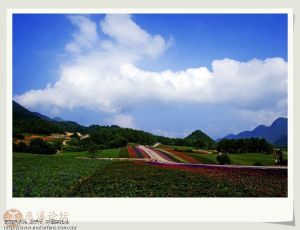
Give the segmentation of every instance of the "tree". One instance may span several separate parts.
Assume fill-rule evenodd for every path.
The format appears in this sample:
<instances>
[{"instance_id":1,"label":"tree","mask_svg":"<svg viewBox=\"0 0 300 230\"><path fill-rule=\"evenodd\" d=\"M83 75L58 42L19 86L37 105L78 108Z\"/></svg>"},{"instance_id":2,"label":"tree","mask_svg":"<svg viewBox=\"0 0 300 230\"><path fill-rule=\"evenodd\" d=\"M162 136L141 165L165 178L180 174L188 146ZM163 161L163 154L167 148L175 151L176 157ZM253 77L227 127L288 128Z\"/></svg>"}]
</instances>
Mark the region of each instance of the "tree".
<instances>
[{"instance_id":1,"label":"tree","mask_svg":"<svg viewBox=\"0 0 300 230\"><path fill-rule=\"evenodd\" d=\"M113 140L108 143L109 147L108 145L109 148L114 148L123 147L127 145L128 141L124 138L120 136L116 136Z\"/></svg>"},{"instance_id":2,"label":"tree","mask_svg":"<svg viewBox=\"0 0 300 230\"><path fill-rule=\"evenodd\" d=\"M206 145L206 143L202 140L197 140L196 143L197 147L201 148L200 149L205 147Z\"/></svg>"},{"instance_id":3,"label":"tree","mask_svg":"<svg viewBox=\"0 0 300 230\"><path fill-rule=\"evenodd\" d=\"M98 146L96 145L91 145L90 147L89 145L88 152L91 158L95 158L96 157L97 149L98 151Z\"/></svg>"},{"instance_id":4,"label":"tree","mask_svg":"<svg viewBox=\"0 0 300 230\"><path fill-rule=\"evenodd\" d=\"M220 151L216 159L219 163L221 165L230 164L230 158L229 154L225 153L220 153Z\"/></svg>"},{"instance_id":5,"label":"tree","mask_svg":"<svg viewBox=\"0 0 300 230\"><path fill-rule=\"evenodd\" d=\"M74 132L70 137L75 139L79 139L80 138L78 134L76 133L78 132Z\"/></svg>"},{"instance_id":6,"label":"tree","mask_svg":"<svg viewBox=\"0 0 300 230\"><path fill-rule=\"evenodd\" d=\"M53 147L57 150L61 150L62 146L62 142L58 140L57 140L53 142L52 143Z\"/></svg>"},{"instance_id":7,"label":"tree","mask_svg":"<svg viewBox=\"0 0 300 230\"><path fill-rule=\"evenodd\" d=\"M218 144L217 149L219 152L232 153L246 153L253 152L269 154L272 152L273 146L264 139L254 138L247 138L243 139L225 139L221 140Z\"/></svg>"},{"instance_id":8,"label":"tree","mask_svg":"<svg viewBox=\"0 0 300 230\"><path fill-rule=\"evenodd\" d=\"M56 153L57 151L52 145L46 142L45 142L41 139L37 138L30 141L30 143L28 147L28 149L30 153L41 154L51 155Z\"/></svg>"},{"instance_id":9,"label":"tree","mask_svg":"<svg viewBox=\"0 0 300 230\"><path fill-rule=\"evenodd\" d=\"M274 148L273 150L273 154L275 159L275 163L277 164L281 164L283 161L283 153L280 149Z\"/></svg>"},{"instance_id":10,"label":"tree","mask_svg":"<svg viewBox=\"0 0 300 230\"><path fill-rule=\"evenodd\" d=\"M24 143L26 142L20 142L18 146L19 151L22 152L28 152L29 151L28 146Z\"/></svg>"},{"instance_id":11,"label":"tree","mask_svg":"<svg viewBox=\"0 0 300 230\"><path fill-rule=\"evenodd\" d=\"M25 143L26 142L19 142L19 144L15 144L14 142L13 147L13 151L16 152L29 152L29 148L28 147Z\"/></svg>"}]
</instances>

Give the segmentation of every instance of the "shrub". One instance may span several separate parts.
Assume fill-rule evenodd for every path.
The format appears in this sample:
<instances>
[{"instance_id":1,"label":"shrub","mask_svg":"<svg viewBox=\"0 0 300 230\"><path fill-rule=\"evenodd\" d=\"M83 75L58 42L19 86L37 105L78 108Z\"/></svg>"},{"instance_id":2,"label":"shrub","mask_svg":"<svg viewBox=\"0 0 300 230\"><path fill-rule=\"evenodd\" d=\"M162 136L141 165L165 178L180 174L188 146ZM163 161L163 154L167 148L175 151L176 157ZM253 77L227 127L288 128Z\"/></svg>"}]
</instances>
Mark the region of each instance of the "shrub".
<instances>
[{"instance_id":1,"label":"shrub","mask_svg":"<svg viewBox=\"0 0 300 230\"><path fill-rule=\"evenodd\" d=\"M88 148L88 152L91 158L95 158L96 157L97 149L98 151L98 146L96 145L92 145Z\"/></svg>"},{"instance_id":2,"label":"shrub","mask_svg":"<svg viewBox=\"0 0 300 230\"><path fill-rule=\"evenodd\" d=\"M263 164L259 161L255 161L253 164L253 166L263 166Z\"/></svg>"},{"instance_id":3,"label":"shrub","mask_svg":"<svg viewBox=\"0 0 300 230\"><path fill-rule=\"evenodd\" d=\"M19 144L15 144L14 142L13 147L13 152L28 152L29 150L28 146L23 142L19 142Z\"/></svg>"},{"instance_id":4,"label":"shrub","mask_svg":"<svg viewBox=\"0 0 300 230\"><path fill-rule=\"evenodd\" d=\"M28 148L28 152L32 153L41 154L51 155L56 153L57 151L52 145L46 142L45 142L41 139L35 139L31 140L29 145Z\"/></svg>"},{"instance_id":5,"label":"shrub","mask_svg":"<svg viewBox=\"0 0 300 230\"><path fill-rule=\"evenodd\" d=\"M23 134L14 132L13 134L13 138L18 138L16 139L24 140L25 138Z\"/></svg>"},{"instance_id":6,"label":"shrub","mask_svg":"<svg viewBox=\"0 0 300 230\"><path fill-rule=\"evenodd\" d=\"M53 147L57 150L61 150L62 148L62 142L57 140L52 142Z\"/></svg>"},{"instance_id":7,"label":"shrub","mask_svg":"<svg viewBox=\"0 0 300 230\"><path fill-rule=\"evenodd\" d=\"M80 139L79 134L78 136L77 132L75 132L69 137L76 139Z\"/></svg>"},{"instance_id":8,"label":"shrub","mask_svg":"<svg viewBox=\"0 0 300 230\"><path fill-rule=\"evenodd\" d=\"M128 142L128 140L120 136L116 136L114 139L109 142L107 147L110 148L117 148L126 146Z\"/></svg>"},{"instance_id":9,"label":"shrub","mask_svg":"<svg viewBox=\"0 0 300 230\"><path fill-rule=\"evenodd\" d=\"M226 153L219 153L219 154L216 159L219 163L221 165L230 164L230 156Z\"/></svg>"},{"instance_id":10,"label":"shrub","mask_svg":"<svg viewBox=\"0 0 300 230\"><path fill-rule=\"evenodd\" d=\"M34 139L30 141L29 145L28 145L24 142L19 142L19 144L13 144L13 151L16 152L30 153L39 154L51 155L56 153L57 151L57 150L52 144L45 142L41 139Z\"/></svg>"},{"instance_id":11,"label":"shrub","mask_svg":"<svg viewBox=\"0 0 300 230\"><path fill-rule=\"evenodd\" d=\"M274 159L276 164L280 164L279 165L283 162L283 152L279 149L274 148L273 150L273 154L275 159Z\"/></svg>"},{"instance_id":12,"label":"shrub","mask_svg":"<svg viewBox=\"0 0 300 230\"><path fill-rule=\"evenodd\" d=\"M122 147L120 150L119 157L122 158L129 158L129 154L127 150L127 147Z\"/></svg>"}]
</instances>

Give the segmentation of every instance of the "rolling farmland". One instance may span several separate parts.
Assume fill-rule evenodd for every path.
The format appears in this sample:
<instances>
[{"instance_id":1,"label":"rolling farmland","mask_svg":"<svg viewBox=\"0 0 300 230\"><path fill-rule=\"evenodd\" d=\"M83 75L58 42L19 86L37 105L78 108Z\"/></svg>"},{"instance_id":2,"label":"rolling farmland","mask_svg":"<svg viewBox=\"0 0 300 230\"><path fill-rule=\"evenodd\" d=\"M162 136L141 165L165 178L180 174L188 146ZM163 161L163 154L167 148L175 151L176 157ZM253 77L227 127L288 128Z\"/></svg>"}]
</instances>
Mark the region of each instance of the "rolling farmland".
<instances>
[{"instance_id":1,"label":"rolling farmland","mask_svg":"<svg viewBox=\"0 0 300 230\"><path fill-rule=\"evenodd\" d=\"M63 152L50 156L21 153L14 153L13 178L13 197L283 197L287 196L287 167L248 166L254 154L244 154L246 161L242 161L240 155L235 158L240 164L239 166L231 165L225 166L217 165L214 160L216 153L204 153L176 151L169 147L159 146L155 148L148 146L131 144L126 147L97 151L95 159L89 158L88 151L78 152Z\"/></svg>"}]
</instances>

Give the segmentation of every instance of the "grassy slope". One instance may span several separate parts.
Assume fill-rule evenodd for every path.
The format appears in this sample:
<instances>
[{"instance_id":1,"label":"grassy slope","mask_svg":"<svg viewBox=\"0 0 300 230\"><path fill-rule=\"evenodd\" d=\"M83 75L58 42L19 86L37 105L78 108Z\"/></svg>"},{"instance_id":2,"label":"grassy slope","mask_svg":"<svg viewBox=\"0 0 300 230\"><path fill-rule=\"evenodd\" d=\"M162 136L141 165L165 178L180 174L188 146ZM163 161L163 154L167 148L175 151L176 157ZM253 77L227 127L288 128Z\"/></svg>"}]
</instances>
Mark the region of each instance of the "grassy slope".
<instances>
[{"instance_id":1,"label":"grassy slope","mask_svg":"<svg viewBox=\"0 0 300 230\"><path fill-rule=\"evenodd\" d=\"M113 149L107 149L99 151L96 154L96 158L118 158L120 153L120 148L117 148ZM61 153L58 155L69 157L90 157L90 155L87 151L84 151L80 152L67 152Z\"/></svg>"}]
</instances>

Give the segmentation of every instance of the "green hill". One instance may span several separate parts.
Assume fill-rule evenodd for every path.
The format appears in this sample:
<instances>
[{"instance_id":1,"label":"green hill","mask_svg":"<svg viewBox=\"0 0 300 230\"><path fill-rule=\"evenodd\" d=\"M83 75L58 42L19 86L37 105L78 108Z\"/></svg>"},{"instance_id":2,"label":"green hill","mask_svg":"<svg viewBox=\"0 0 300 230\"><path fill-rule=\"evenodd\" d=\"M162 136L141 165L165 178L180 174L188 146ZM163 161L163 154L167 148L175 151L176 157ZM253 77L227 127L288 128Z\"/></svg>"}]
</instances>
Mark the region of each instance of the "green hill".
<instances>
[{"instance_id":1,"label":"green hill","mask_svg":"<svg viewBox=\"0 0 300 230\"><path fill-rule=\"evenodd\" d=\"M216 146L216 142L206 134L200 130L193 131L190 135L183 139L189 141L193 144L192 145L202 148L204 147L207 148L212 148Z\"/></svg>"},{"instance_id":2,"label":"green hill","mask_svg":"<svg viewBox=\"0 0 300 230\"><path fill-rule=\"evenodd\" d=\"M90 141L94 144L106 146L107 145L115 146L115 142L124 142L125 139L128 142L150 145L152 145L159 142L166 145L185 146L203 147L210 148L215 146L215 142L208 136L200 130L194 132L186 138L173 138L154 135L154 134L140 130L136 130L128 128L122 128L115 125L109 126L92 125L88 127L80 125L77 122L52 119L42 114L30 111L13 101L13 130L14 136L24 133L43 134L47 135L52 133L75 132L87 133L91 135ZM84 143L88 145L92 143Z\"/></svg>"},{"instance_id":3,"label":"green hill","mask_svg":"<svg viewBox=\"0 0 300 230\"><path fill-rule=\"evenodd\" d=\"M83 132L85 129L85 127L80 125L75 122L69 121L59 121L53 120L46 116L36 112L32 112L28 110L13 100L13 130L14 134L21 133L47 134L56 133L60 133L68 131L69 132Z\"/></svg>"},{"instance_id":4,"label":"green hill","mask_svg":"<svg viewBox=\"0 0 300 230\"><path fill-rule=\"evenodd\" d=\"M25 133L46 134L63 132L63 129L58 125L48 120L51 118L46 119L26 109L17 103L13 101L13 131L14 135L20 133Z\"/></svg>"}]
</instances>

